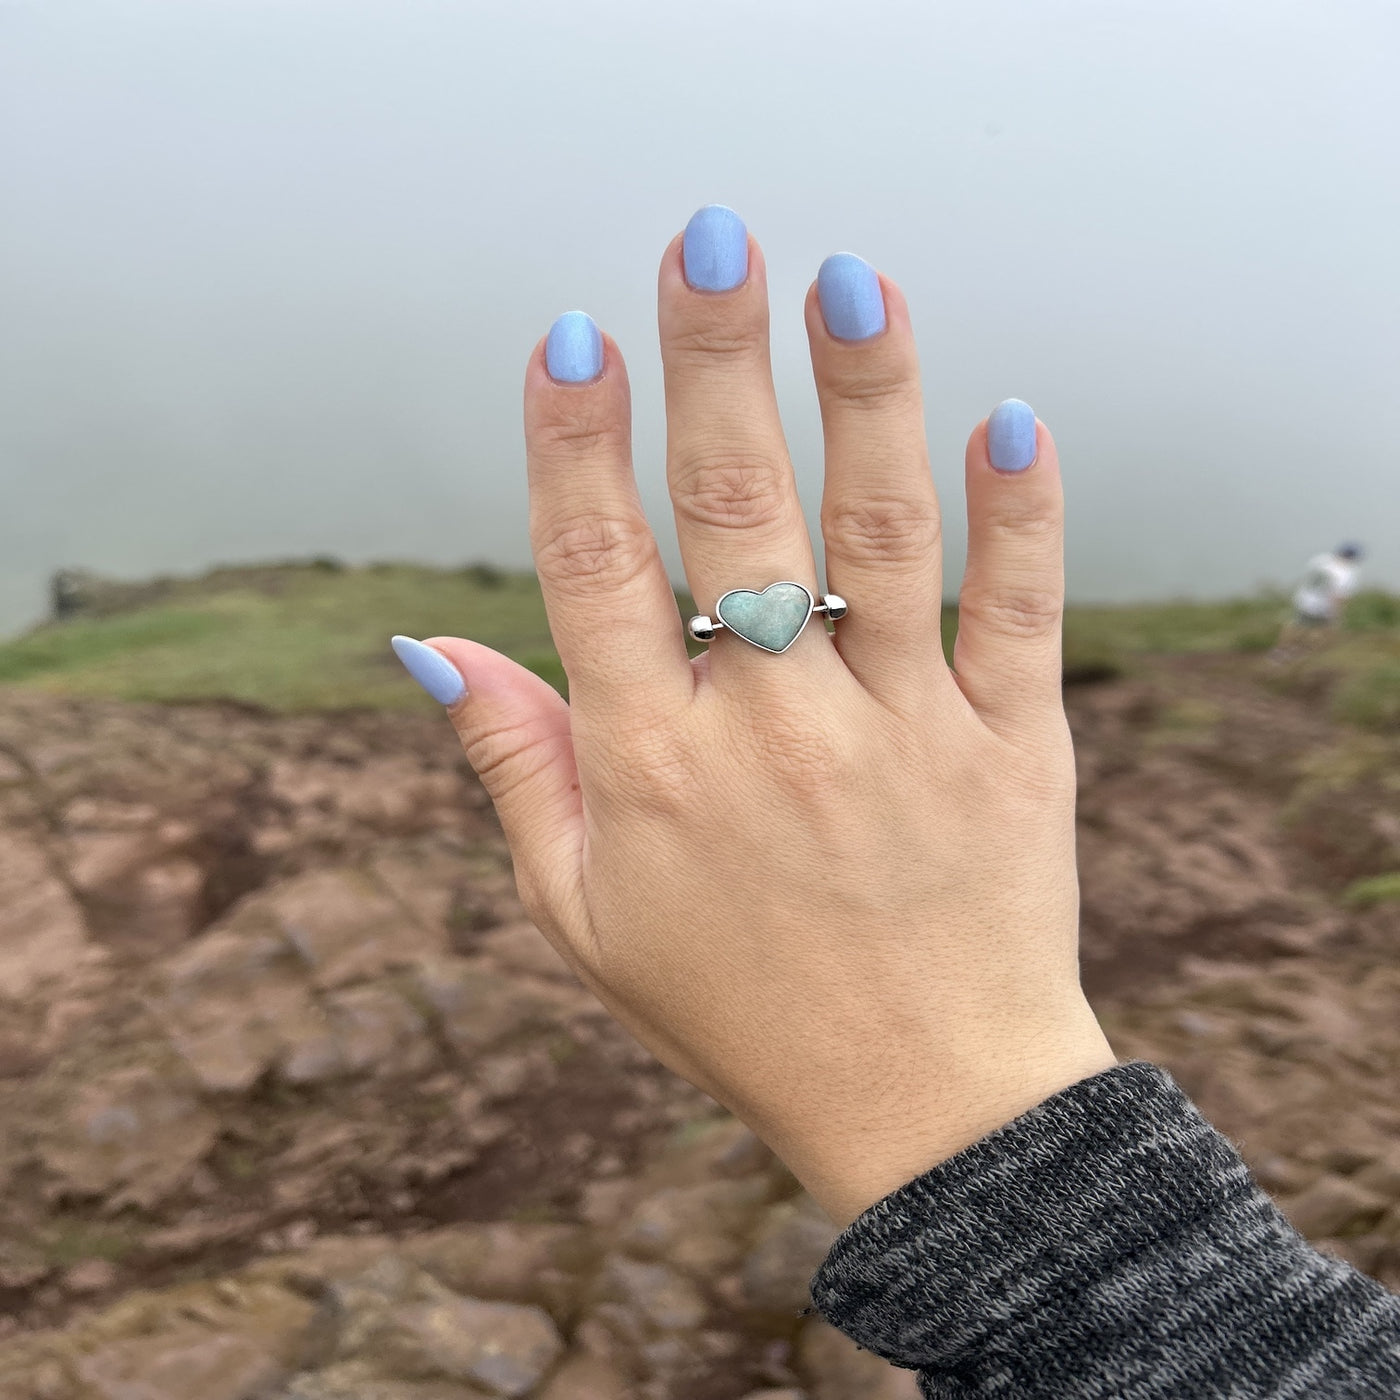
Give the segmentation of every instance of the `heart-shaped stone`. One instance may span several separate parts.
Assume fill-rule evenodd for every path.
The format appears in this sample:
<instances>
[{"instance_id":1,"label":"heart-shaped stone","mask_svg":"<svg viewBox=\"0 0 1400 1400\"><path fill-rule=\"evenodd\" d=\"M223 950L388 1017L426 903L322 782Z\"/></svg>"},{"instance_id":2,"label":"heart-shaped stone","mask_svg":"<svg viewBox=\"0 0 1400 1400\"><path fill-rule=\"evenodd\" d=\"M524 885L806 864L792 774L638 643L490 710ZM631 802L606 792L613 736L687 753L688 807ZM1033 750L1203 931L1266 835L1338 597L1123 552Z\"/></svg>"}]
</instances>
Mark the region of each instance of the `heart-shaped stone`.
<instances>
[{"instance_id":1,"label":"heart-shaped stone","mask_svg":"<svg viewBox=\"0 0 1400 1400\"><path fill-rule=\"evenodd\" d=\"M728 628L745 640L769 652L781 653L790 647L802 630L813 610L812 594L802 585L790 582L779 582L771 585L761 593L745 589L730 590L720 598L716 607L717 616Z\"/></svg>"}]
</instances>

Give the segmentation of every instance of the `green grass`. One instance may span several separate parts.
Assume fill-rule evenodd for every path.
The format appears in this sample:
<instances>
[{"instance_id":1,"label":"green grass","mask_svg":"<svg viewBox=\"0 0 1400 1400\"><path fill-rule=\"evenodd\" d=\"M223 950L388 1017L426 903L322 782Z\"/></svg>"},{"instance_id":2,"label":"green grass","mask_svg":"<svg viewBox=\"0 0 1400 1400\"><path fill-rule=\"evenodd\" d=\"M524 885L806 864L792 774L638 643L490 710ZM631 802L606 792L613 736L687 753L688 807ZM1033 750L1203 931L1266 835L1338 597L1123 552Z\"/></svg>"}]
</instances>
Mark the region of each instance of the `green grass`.
<instances>
[{"instance_id":1,"label":"green grass","mask_svg":"<svg viewBox=\"0 0 1400 1400\"><path fill-rule=\"evenodd\" d=\"M1063 632L1066 672L1098 666L1106 671L1128 669L1135 654L1222 652L1254 653L1272 648L1288 615L1287 602L1279 595L1261 594L1254 597L1218 602L1169 601L1158 604L1068 608Z\"/></svg>"},{"instance_id":2,"label":"green grass","mask_svg":"<svg viewBox=\"0 0 1400 1400\"><path fill-rule=\"evenodd\" d=\"M1348 724L1386 734L1400 734L1400 627L1383 627L1375 623L1354 627L1350 625L1320 643L1273 677L1271 683L1279 688L1305 694L1326 693L1333 717Z\"/></svg>"},{"instance_id":3,"label":"green grass","mask_svg":"<svg viewBox=\"0 0 1400 1400\"><path fill-rule=\"evenodd\" d=\"M323 560L216 570L202 577L114 589L109 613L46 624L0 646L0 683L70 695L153 701L228 699L281 711L361 707L432 710L434 704L407 679L388 646L390 634L466 636L508 654L566 693L566 681L553 645L535 575L478 564L455 570L391 563L352 568ZM1271 647L1287 614L1286 599L1268 595L1216 603L1186 602L1068 609L1064 632L1066 674L1070 680L1099 680L1131 670L1138 655L1194 652L1254 653ZM1303 665L1335 670L1334 704L1341 718L1380 728L1400 724L1400 598L1373 591L1352 600L1346 628ZM942 614L941 639L951 659L958 611L950 606ZM680 616L696 611L691 599L679 593Z\"/></svg>"},{"instance_id":4,"label":"green grass","mask_svg":"<svg viewBox=\"0 0 1400 1400\"><path fill-rule=\"evenodd\" d=\"M563 681L533 574L482 574L481 566L453 571L392 564L334 571L308 565L249 571L244 585L234 571L222 571L218 581L191 580L173 596L116 616L51 623L0 647L0 681L71 695L159 701L225 698L284 711L343 707L426 708L432 705L408 680L388 645L391 634L465 636L510 653L558 685Z\"/></svg>"},{"instance_id":5,"label":"green grass","mask_svg":"<svg viewBox=\"0 0 1400 1400\"><path fill-rule=\"evenodd\" d=\"M1333 709L1337 717L1350 723L1381 730L1400 731L1400 659L1378 658L1369 665L1354 669L1338 687L1333 702Z\"/></svg>"},{"instance_id":6,"label":"green grass","mask_svg":"<svg viewBox=\"0 0 1400 1400\"><path fill-rule=\"evenodd\" d=\"M1343 902L1351 907L1362 908L1385 902L1400 901L1400 871L1355 881L1343 893Z\"/></svg>"}]
</instances>

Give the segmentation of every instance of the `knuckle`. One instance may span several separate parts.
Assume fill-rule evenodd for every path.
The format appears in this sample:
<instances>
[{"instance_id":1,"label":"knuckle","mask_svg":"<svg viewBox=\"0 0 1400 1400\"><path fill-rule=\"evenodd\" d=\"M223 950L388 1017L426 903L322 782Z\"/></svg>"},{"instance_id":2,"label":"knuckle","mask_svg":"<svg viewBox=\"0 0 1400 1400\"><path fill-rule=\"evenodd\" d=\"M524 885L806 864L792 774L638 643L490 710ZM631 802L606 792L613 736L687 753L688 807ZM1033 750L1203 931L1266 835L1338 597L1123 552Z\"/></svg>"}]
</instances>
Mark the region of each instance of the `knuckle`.
<instances>
[{"instance_id":1,"label":"knuckle","mask_svg":"<svg viewBox=\"0 0 1400 1400\"><path fill-rule=\"evenodd\" d=\"M1023 546L1026 541L1056 543L1061 529L1061 524L1056 514L1049 512L1040 501L1015 499L1013 493L1004 493L1009 499L1002 499L984 521L984 529L990 540Z\"/></svg>"},{"instance_id":2,"label":"knuckle","mask_svg":"<svg viewBox=\"0 0 1400 1400\"><path fill-rule=\"evenodd\" d=\"M959 603L960 627L964 618L976 628L1015 638L1042 640L1058 635L1063 609L1062 595L1057 589L1012 583L989 587L977 587L965 592Z\"/></svg>"},{"instance_id":3,"label":"knuckle","mask_svg":"<svg viewBox=\"0 0 1400 1400\"><path fill-rule=\"evenodd\" d=\"M757 457L714 452L681 471L674 494L675 510L687 523L725 528L747 528L777 524L791 507L791 495L780 483L778 473L771 462Z\"/></svg>"},{"instance_id":4,"label":"knuckle","mask_svg":"<svg viewBox=\"0 0 1400 1400\"><path fill-rule=\"evenodd\" d=\"M862 497L842 500L826 506L822 513L822 531L828 547L856 561L915 563L927 560L939 549L941 541L941 517L936 502L927 499Z\"/></svg>"},{"instance_id":5,"label":"knuckle","mask_svg":"<svg viewBox=\"0 0 1400 1400\"><path fill-rule=\"evenodd\" d=\"M545 462L595 456L624 454L628 451L629 433L627 424L619 418L611 404L597 395L570 395L564 403L555 404L555 414L535 428L533 446L536 455Z\"/></svg>"},{"instance_id":6,"label":"knuckle","mask_svg":"<svg viewBox=\"0 0 1400 1400\"><path fill-rule=\"evenodd\" d=\"M600 586L616 589L628 586L648 568L658 556L655 541L645 521L641 518L596 516L591 515L567 521L548 532L536 549L536 562L539 572L562 586L581 585L591 592Z\"/></svg>"},{"instance_id":7,"label":"knuckle","mask_svg":"<svg viewBox=\"0 0 1400 1400\"><path fill-rule=\"evenodd\" d=\"M669 350L673 360L705 363L717 360L742 359L762 354L767 338L761 325L729 320L695 321L675 331L670 339Z\"/></svg>"},{"instance_id":8,"label":"knuckle","mask_svg":"<svg viewBox=\"0 0 1400 1400\"><path fill-rule=\"evenodd\" d=\"M462 737L463 751L494 803L508 803L516 791L529 785L537 775L558 759L558 748L564 740L557 736L541 738L527 724L505 721L479 728Z\"/></svg>"},{"instance_id":9,"label":"knuckle","mask_svg":"<svg viewBox=\"0 0 1400 1400\"><path fill-rule=\"evenodd\" d=\"M922 412L922 397L918 383L912 379L903 366L873 358L866 362L844 365L832 381L831 390L836 400L843 405L848 404L857 410L872 409L882 412Z\"/></svg>"}]
</instances>

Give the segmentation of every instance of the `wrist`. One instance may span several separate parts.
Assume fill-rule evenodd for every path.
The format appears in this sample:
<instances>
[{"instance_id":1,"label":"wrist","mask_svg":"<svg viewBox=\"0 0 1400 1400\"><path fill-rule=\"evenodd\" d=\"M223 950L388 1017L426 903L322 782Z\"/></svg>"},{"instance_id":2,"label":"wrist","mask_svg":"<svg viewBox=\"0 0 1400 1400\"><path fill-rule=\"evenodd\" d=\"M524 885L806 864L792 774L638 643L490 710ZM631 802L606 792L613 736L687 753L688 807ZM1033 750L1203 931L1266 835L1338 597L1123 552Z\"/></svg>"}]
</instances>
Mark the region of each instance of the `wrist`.
<instances>
[{"instance_id":1,"label":"wrist","mask_svg":"<svg viewBox=\"0 0 1400 1400\"><path fill-rule=\"evenodd\" d=\"M1096 1021L1051 1057L1024 1057L985 1068L975 1076L941 1073L931 1076L926 1099L909 1101L900 1121L877 1126L868 1122L840 1133L830 1120L820 1135L796 1135L786 1149L772 1137L766 1138L814 1200L843 1229L879 1200L1072 1085L1115 1066L1118 1061Z\"/></svg>"}]
</instances>

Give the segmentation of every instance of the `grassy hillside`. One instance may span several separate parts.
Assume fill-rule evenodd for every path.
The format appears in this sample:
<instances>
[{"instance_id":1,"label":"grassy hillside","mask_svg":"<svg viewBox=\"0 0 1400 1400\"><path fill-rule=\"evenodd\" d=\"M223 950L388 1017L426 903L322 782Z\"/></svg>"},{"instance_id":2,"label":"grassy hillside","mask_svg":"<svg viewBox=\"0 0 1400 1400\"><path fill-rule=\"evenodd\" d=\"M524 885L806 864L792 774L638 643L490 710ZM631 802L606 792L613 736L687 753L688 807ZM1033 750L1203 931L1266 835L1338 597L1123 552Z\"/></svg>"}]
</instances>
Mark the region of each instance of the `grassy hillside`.
<instances>
[{"instance_id":1,"label":"grassy hillside","mask_svg":"<svg viewBox=\"0 0 1400 1400\"><path fill-rule=\"evenodd\" d=\"M346 707L411 708L432 705L405 677L387 644L391 633L464 635L508 653L564 690L535 576L478 565L452 571L392 563L349 569L323 560L212 571L200 578L114 587L85 612L0 645L0 682L76 695L162 701L228 698L281 711ZM1131 669L1138 654L1207 651L1258 654L1272 646L1288 609L1281 597L1260 597L1219 603L1169 603L1146 606L1072 608L1065 621L1066 674L1070 681L1108 677ZM1346 630L1293 669L1325 667L1342 678L1336 700L1350 719L1381 726L1400 725L1400 599L1373 592L1353 601ZM956 630L956 608L948 608L943 617L943 639L949 653ZM677 598L682 616L694 610L688 596Z\"/></svg>"}]
</instances>

